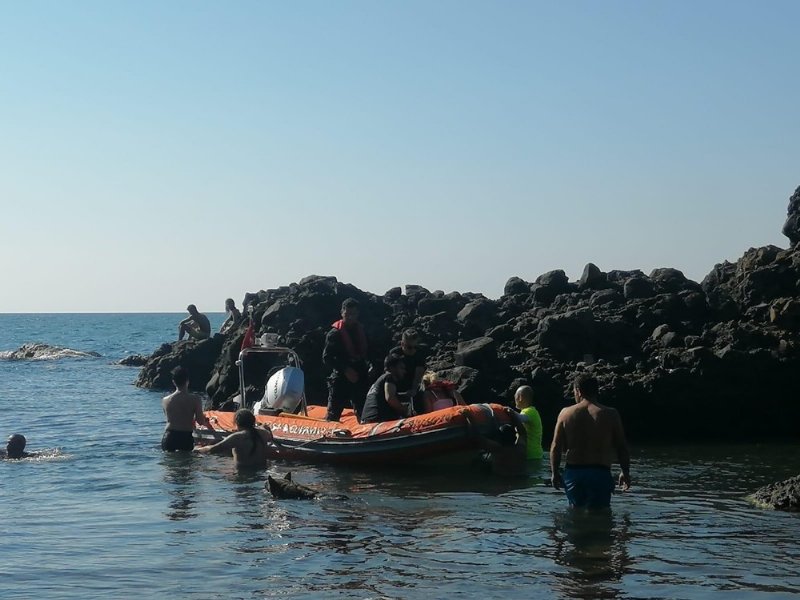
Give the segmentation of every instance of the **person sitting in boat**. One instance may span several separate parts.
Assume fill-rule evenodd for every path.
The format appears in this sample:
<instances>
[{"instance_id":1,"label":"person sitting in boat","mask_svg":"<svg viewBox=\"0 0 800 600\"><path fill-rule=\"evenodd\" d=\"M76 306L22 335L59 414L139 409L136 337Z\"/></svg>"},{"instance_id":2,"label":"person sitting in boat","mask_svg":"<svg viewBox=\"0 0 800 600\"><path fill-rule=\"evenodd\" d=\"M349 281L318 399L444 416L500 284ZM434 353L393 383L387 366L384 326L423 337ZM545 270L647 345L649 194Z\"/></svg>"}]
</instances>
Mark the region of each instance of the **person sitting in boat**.
<instances>
[{"instance_id":1,"label":"person sitting in boat","mask_svg":"<svg viewBox=\"0 0 800 600\"><path fill-rule=\"evenodd\" d=\"M416 329L411 328L403 331L400 344L390 350L389 354L399 356L405 364L405 376L397 382L398 395L406 397L406 401L415 403L415 408L421 413L423 409L420 386L426 369L427 356L425 351L420 345L420 335Z\"/></svg>"},{"instance_id":2,"label":"person sitting in boat","mask_svg":"<svg viewBox=\"0 0 800 600\"><path fill-rule=\"evenodd\" d=\"M248 409L238 409L233 419L238 430L216 444L195 449L195 453L206 454L232 454L236 467L254 467L261 468L266 467L268 453L267 449L270 443L278 447L271 430L256 426L256 419L253 413Z\"/></svg>"},{"instance_id":3,"label":"person sitting in boat","mask_svg":"<svg viewBox=\"0 0 800 600\"><path fill-rule=\"evenodd\" d=\"M349 298L343 302L341 309L341 319L335 322L326 336L322 359L325 366L332 370L328 381L328 399L326 420L331 421L338 421L346 404L351 404L358 419L361 414L368 383L367 341L364 329L359 320L359 305L355 299Z\"/></svg>"},{"instance_id":4,"label":"person sitting in boat","mask_svg":"<svg viewBox=\"0 0 800 600\"><path fill-rule=\"evenodd\" d=\"M493 474L503 477L519 477L527 474L527 433L519 416L513 409L505 406L504 411L510 417L513 424L504 424L498 429L496 440L478 435L478 444L486 452L483 457L483 461ZM464 411L464 415L469 422L470 416L468 411Z\"/></svg>"},{"instance_id":5,"label":"person sitting in boat","mask_svg":"<svg viewBox=\"0 0 800 600\"><path fill-rule=\"evenodd\" d=\"M235 328L241 320L241 313L235 305L234 299L228 298L225 302L225 310L228 316L221 326L219 332L223 334L227 333Z\"/></svg>"},{"instance_id":6,"label":"person sitting in boat","mask_svg":"<svg viewBox=\"0 0 800 600\"><path fill-rule=\"evenodd\" d=\"M371 386L367 395L362 414L362 423L374 423L394 420L407 416L409 411L399 398L397 392L397 381L402 378L405 373L405 365L401 358L395 355L388 355L384 362L385 372Z\"/></svg>"},{"instance_id":7,"label":"person sitting in boat","mask_svg":"<svg viewBox=\"0 0 800 600\"><path fill-rule=\"evenodd\" d=\"M0 451L0 458L7 459L18 459L38 456L38 453L33 453L25 452L25 449L27 441L24 435L16 433L9 436L5 451Z\"/></svg>"},{"instance_id":8,"label":"person sitting in boat","mask_svg":"<svg viewBox=\"0 0 800 600\"><path fill-rule=\"evenodd\" d=\"M518 388L515 393L515 405L520 411L520 419L523 423L527 432L527 458L530 460L541 459L543 455L542 444L542 425L541 418L537 410L533 405L534 396L533 389L529 386L525 385Z\"/></svg>"},{"instance_id":9,"label":"person sitting in boat","mask_svg":"<svg viewBox=\"0 0 800 600\"><path fill-rule=\"evenodd\" d=\"M422 380L423 387L425 391L423 396L424 412L428 413L458 405L466 405L454 382L448 380L440 379L435 372L428 372L423 375Z\"/></svg>"},{"instance_id":10,"label":"person sitting in boat","mask_svg":"<svg viewBox=\"0 0 800 600\"><path fill-rule=\"evenodd\" d=\"M194 304L190 304L187 308L190 316L180 322L179 327L179 332L178 341L181 341L185 335L193 339L205 339L210 337L211 331L210 323L207 317L203 314L199 312Z\"/></svg>"}]
</instances>

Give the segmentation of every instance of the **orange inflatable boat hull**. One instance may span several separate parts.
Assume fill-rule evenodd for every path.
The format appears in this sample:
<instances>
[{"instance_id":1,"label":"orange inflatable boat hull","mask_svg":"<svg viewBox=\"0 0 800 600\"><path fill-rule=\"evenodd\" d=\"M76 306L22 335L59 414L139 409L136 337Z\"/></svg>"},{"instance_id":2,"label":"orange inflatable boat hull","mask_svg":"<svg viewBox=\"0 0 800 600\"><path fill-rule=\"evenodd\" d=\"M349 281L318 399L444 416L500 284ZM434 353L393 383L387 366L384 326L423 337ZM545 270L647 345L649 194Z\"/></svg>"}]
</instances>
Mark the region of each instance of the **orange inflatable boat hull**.
<instances>
[{"instance_id":1,"label":"orange inflatable boat hull","mask_svg":"<svg viewBox=\"0 0 800 600\"><path fill-rule=\"evenodd\" d=\"M475 404L448 408L431 413L381 423L359 424L351 410L345 410L340 421L330 422L325 420L326 408L321 406L308 406L308 416L285 414L274 416L257 415L257 424L271 429L274 437L282 446L280 450L270 448L273 457L296 459L311 462L372 465L389 464L406 464L420 462L450 462L457 457L475 456L480 448L479 436L491 436L500 426L511 421L501 405L494 404ZM235 431L234 412L207 411L206 415L214 427L214 436L205 428L195 430L195 436L200 444L212 443L222 436Z\"/></svg>"}]
</instances>

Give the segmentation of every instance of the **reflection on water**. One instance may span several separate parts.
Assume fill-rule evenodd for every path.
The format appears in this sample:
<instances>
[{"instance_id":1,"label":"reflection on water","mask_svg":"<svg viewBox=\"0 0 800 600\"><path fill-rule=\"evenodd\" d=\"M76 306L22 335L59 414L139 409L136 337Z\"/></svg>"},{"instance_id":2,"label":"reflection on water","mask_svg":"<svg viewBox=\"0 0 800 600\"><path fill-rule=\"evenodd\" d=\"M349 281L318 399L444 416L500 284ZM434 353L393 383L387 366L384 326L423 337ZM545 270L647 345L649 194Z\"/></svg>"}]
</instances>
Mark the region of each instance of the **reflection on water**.
<instances>
[{"instance_id":1,"label":"reflection on water","mask_svg":"<svg viewBox=\"0 0 800 600\"><path fill-rule=\"evenodd\" d=\"M554 562L567 568L566 572L559 576L558 587L565 596L581 598L616 598L620 591L617 585L632 562L627 550L627 543L629 538L630 518L626 512L616 517L611 510L595 511L574 510L568 508L561 512L554 513L552 534L555 550Z\"/></svg>"},{"instance_id":2,"label":"reflection on water","mask_svg":"<svg viewBox=\"0 0 800 600\"><path fill-rule=\"evenodd\" d=\"M168 509L165 514L170 521L182 521L197 517L194 509L197 490L195 485L196 477L195 471L196 467L196 462L191 454L183 452L175 452L173 453L164 453L160 462L163 468L163 480L166 485L167 492L169 500Z\"/></svg>"}]
</instances>

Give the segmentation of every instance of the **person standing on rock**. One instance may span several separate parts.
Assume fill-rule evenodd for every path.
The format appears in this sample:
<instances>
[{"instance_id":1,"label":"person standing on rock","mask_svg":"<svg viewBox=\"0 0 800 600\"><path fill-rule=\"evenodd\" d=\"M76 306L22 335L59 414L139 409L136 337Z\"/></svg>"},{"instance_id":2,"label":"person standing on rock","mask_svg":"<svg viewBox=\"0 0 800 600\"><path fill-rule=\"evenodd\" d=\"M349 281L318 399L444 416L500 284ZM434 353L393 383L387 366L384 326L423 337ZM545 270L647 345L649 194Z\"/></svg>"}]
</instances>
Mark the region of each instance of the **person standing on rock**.
<instances>
[{"instance_id":1,"label":"person standing on rock","mask_svg":"<svg viewBox=\"0 0 800 600\"><path fill-rule=\"evenodd\" d=\"M359 419L366 395L368 374L367 353L367 340L363 327L359 321L359 305L355 299L349 298L343 302L341 309L341 319L335 322L326 337L323 353L323 364L333 370L327 382L329 391L326 420L331 421L338 421L344 408L349 402Z\"/></svg>"},{"instance_id":2,"label":"person standing on rock","mask_svg":"<svg viewBox=\"0 0 800 600\"><path fill-rule=\"evenodd\" d=\"M611 496L615 486L611 473L611 465L616 455L622 471L619 477L619 484L626 492L630 486L630 459L621 419L617 411L598 402L599 387L596 378L582 373L576 378L573 389L575 405L562 410L558 417L550 453L552 485L557 490L563 485L571 507L596 509L609 507ZM562 452L566 452L566 463L563 478L559 470Z\"/></svg>"},{"instance_id":3,"label":"person standing on rock","mask_svg":"<svg viewBox=\"0 0 800 600\"><path fill-rule=\"evenodd\" d=\"M194 423L211 427L203 411L202 402L200 397L188 391L189 381L189 372L184 368L179 366L172 370L172 378L176 391L162 399L162 406L166 419L166 425L161 444L162 450L170 452L177 451L191 451L194 446L193 435Z\"/></svg>"},{"instance_id":4,"label":"person standing on rock","mask_svg":"<svg viewBox=\"0 0 800 600\"><path fill-rule=\"evenodd\" d=\"M221 326L219 332L223 334L227 333L235 328L241 320L241 313L237 308L233 299L229 298L225 300L225 309L228 316Z\"/></svg>"},{"instance_id":5,"label":"person standing on rock","mask_svg":"<svg viewBox=\"0 0 800 600\"><path fill-rule=\"evenodd\" d=\"M179 329L178 341L181 341L186 334L191 338L200 340L209 338L211 333L211 327L208 318L203 314L199 312L194 304L190 304L187 308L190 316L180 322Z\"/></svg>"},{"instance_id":6,"label":"person standing on rock","mask_svg":"<svg viewBox=\"0 0 800 600\"><path fill-rule=\"evenodd\" d=\"M397 390L398 394L405 397L409 404L414 404L415 412L423 412L420 386L426 370L427 357L425 351L420 347L419 340L420 336L417 330L412 328L403 331L400 345L393 348L389 351L389 355L396 356L405 364L405 375L397 383Z\"/></svg>"},{"instance_id":7,"label":"person standing on rock","mask_svg":"<svg viewBox=\"0 0 800 600\"><path fill-rule=\"evenodd\" d=\"M541 459L543 455L542 444L542 435L543 429L540 415L537 410L533 405L534 396L533 389L529 386L525 385L518 388L515 393L515 405L520 412L520 419L524 424L527 434L527 460L536 460Z\"/></svg>"}]
</instances>

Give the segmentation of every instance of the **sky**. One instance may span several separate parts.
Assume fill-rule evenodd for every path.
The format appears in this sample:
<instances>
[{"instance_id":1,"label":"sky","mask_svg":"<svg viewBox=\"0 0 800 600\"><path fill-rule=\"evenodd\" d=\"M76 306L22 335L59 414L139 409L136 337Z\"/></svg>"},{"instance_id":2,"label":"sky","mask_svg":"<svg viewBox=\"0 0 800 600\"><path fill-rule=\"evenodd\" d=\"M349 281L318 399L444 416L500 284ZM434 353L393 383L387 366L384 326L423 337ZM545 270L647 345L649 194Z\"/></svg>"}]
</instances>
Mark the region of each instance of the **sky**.
<instances>
[{"instance_id":1,"label":"sky","mask_svg":"<svg viewBox=\"0 0 800 600\"><path fill-rule=\"evenodd\" d=\"M225 298L291 283L309 274L332 275L377 294L404 283L499 297L509 276L531 279L559 267L575 280L590 260L604 270L673 267L700 281L721 260L736 260L748 247L789 243L780 233L790 195L800 183L800 80L797 76L799 2L437 1L83 1L0 1L0 312L179 312L192 302L202 311L222 311Z\"/></svg>"}]
</instances>

